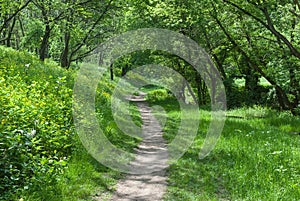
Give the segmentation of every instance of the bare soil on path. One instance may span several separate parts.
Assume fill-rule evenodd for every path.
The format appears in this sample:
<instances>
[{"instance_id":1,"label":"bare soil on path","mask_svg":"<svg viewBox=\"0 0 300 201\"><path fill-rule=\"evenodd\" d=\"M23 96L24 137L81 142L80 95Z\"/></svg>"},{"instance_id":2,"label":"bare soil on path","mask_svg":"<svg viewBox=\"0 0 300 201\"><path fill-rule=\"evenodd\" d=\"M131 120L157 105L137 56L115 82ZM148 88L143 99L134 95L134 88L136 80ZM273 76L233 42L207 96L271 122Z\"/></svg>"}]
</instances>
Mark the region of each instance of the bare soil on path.
<instances>
[{"instance_id":1,"label":"bare soil on path","mask_svg":"<svg viewBox=\"0 0 300 201\"><path fill-rule=\"evenodd\" d=\"M134 173L137 169L139 173L135 175L131 174L127 174L124 179L121 179L116 186L116 190L110 200L115 201L157 201L162 200L167 187L167 176L165 168L167 168L168 154L166 142L162 136L162 129L159 123L152 113L150 108L144 99L145 93L138 96L132 97L131 101L135 101L140 111L143 123L142 127L143 133L143 139L136 150L136 158L130 165ZM151 173L140 174L143 172L153 172ZM159 170L154 172L150 170Z\"/></svg>"}]
</instances>

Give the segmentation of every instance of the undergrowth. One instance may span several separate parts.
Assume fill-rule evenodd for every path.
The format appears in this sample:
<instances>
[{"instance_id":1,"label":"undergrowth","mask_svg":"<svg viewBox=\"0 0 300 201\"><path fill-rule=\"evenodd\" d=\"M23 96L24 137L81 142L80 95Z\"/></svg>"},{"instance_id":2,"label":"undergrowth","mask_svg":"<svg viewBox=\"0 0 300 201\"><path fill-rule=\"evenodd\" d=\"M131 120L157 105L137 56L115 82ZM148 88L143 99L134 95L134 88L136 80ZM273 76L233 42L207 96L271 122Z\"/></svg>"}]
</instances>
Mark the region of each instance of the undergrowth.
<instances>
[{"instance_id":1,"label":"undergrowth","mask_svg":"<svg viewBox=\"0 0 300 201\"><path fill-rule=\"evenodd\" d=\"M72 92L76 71L68 71L59 67L52 61L41 62L31 54L24 52L18 52L12 49L0 47L0 159L0 200L25 200L36 201L45 200L50 201L73 200L90 200L102 192L109 189L120 177L119 173L103 166L89 155L82 145L74 129L72 113ZM106 130L105 134L115 145L127 151L131 151L136 145L138 140L122 133L114 123L110 107L110 95L116 83L103 80L98 85L96 106L100 105L100 110L97 110L100 125ZM136 107L133 104L130 108L132 117L138 126L141 121Z\"/></svg>"}]
</instances>

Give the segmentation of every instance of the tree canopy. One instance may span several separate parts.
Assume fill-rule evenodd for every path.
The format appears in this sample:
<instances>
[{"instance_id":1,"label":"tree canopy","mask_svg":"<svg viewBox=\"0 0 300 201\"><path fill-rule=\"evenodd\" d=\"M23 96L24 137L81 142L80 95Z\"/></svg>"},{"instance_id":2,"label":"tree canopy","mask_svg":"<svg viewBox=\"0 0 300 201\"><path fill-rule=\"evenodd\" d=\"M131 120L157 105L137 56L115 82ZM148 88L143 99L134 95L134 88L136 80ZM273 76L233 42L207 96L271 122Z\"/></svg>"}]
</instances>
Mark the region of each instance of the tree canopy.
<instances>
[{"instance_id":1,"label":"tree canopy","mask_svg":"<svg viewBox=\"0 0 300 201\"><path fill-rule=\"evenodd\" d=\"M2 0L0 4L0 41L2 45L24 50L37 54L42 61L48 58L55 60L64 68L70 68L74 62L79 62L91 54L99 44L114 35L141 28L151 27L169 29L184 34L197 42L210 54L218 69L226 86L230 106L239 106L245 104L270 104L282 109L288 109L295 114L299 112L300 90L300 68L300 37L299 33L300 23L300 4L298 0L273 1L257 0L218 0L214 1L210 0L197 1L193 0L169 0L165 1L151 0L144 1L138 0L106 0L102 1L90 0L20 0L14 1ZM204 83L199 75L183 61L175 56L153 51L135 53L120 61L115 64L115 69L120 68L125 75L126 71L144 62L156 62L166 64L183 74L197 91L199 103L205 104L209 101ZM243 80L244 84L242 87L236 84L237 80ZM160 55L165 58L157 57L150 55Z\"/></svg>"}]
</instances>

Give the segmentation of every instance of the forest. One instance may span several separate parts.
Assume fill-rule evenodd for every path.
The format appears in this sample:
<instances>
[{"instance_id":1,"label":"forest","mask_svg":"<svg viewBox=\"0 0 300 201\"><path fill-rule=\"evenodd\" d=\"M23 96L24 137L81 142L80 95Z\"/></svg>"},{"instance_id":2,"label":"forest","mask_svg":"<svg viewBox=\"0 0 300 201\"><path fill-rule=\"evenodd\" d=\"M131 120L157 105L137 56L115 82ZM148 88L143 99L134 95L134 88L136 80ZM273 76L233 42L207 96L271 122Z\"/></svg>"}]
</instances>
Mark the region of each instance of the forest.
<instances>
[{"instance_id":1,"label":"forest","mask_svg":"<svg viewBox=\"0 0 300 201\"><path fill-rule=\"evenodd\" d=\"M125 33L143 33L148 30L167 30L190 39L206 52L218 72L226 93L226 111L223 131L211 153L201 160L198 155L213 120L211 91L203 75L181 56L158 49L142 49L119 56L110 64L97 84L95 92L95 116L106 138L117 148L133 154L144 139L133 134L146 124L138 103L123 104L120 97L114 102L116 91L122 80L132 77L143 84L136 92L126 85L121 91L139 98L142 93L161 129L163 137L167 144L172 144L180 130L190 131L190 126L181 125L185 119L182 105L186 105L190 120L200 119L200 125L192 125L196 130L195 136L183 155L168 167L165 174L167 185L162 200L300 200L300 0L184 0L29 0L0 0L0 200L32 201L45 200L119 200L114 197L120 183L128 174L103 165L86 146L79 133L74 116L74 91L82 69L101 69L101 44ZM158 84L146 82L151 78L163 77L163 83L176 84L178 93ZM117 102L122 115L127 107L130 118L120 115L116 117L112 105ZM167 66L171 71L155 71L146 65ZM133 73L144 67L145 77ZM131 40L132 46L139 46L136 41ZM161 36L161 43L170 41ZM176 77L174 72L181 74L180 78ZM195 114L194 104L199 115ZM125 129L119 125L128 125ZM154 200L150 197L144 200Z\"/></svg>"}]
</instances>

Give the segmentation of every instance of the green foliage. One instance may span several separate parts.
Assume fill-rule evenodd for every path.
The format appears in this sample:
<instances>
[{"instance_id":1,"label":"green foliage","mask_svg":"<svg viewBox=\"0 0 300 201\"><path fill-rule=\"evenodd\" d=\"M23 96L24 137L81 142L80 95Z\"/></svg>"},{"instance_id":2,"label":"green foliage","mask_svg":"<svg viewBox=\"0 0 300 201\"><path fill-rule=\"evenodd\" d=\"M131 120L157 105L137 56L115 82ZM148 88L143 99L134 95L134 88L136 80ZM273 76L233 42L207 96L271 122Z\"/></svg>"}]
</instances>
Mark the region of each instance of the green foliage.
<instances>
[{"instance_id":1,"label":"green foliage","mask_svg":"<svg viewBox=\"0 0 300 201\"><path fill-rule=\"evenodd\" d=\"M0 95L0 133L1 155L0 165L1 173L0 186L1 192L5 192L3 199L8 195L16 191L20 188L29 189L34 184L46 182L50 185L55 181L55 177L62 172L67 161L73 145L73 138L74 134L71 115L72 91L68 82L67 77L71 77L70 73L62 71L52 65L43 65L27 53L18 53L10 49L0 47L0 56L1 60L0 65L0 84L1 88ZM57 74L52 73L56 68Z\"/></svg>"},{"instance_id":2,"label":"green foliage","mask_svg":"<svg viewBox=\"0 0 300 201\"><path fill-rule=\"evenodd\" d=\"M31 19L27 22L26 20L27 26L26 33L24 37L22 39L20 43L20 45L21 47L30 51L34 52L35 49L39 48L40 44L40 39L41 39L43 35L43 31L44 27L42 23L39 19Z\"/></svg>"},{"instance_id":3,"label":"green foliage","mask_svg":"<svg viewBox=\"0 0 300 201\"><path fill-rule=\"evenodd\" d=\"M67 68L72 68L71 62L81 61L89 55L104 40L113 35L140 28L151 27L169 29L183 34L194 40L210 54L222 77L225 82L229 79L245 79L245 88L240 88L228 97L238 95L247 96L246 102L240 101L232 105L237 106L243 105L269 103L266 94L270 88L259 88L259 79L263 78L273 85L277 90L270 104L283 109L288 109L297 114L299 110L299 86L300 75L298 66L300 57L299 44L299 2L275 1L264 3L260 1L248 1L240 2L236 0L204 0L200 2L195 0L177 1L170 0L162 2L157 0L145 1L138 0L114 1L87 1L75 0L71 3L67 1L43 1L39 0L31 1L19 0L14 2L8 1L1 1L0 28L0 40L2 44L19 49L25 49L40 55L40 59L49 58L60 62L61 66ZM114 63L114 67L123 69L114 70L117 76L122 75L131 69L142 64L158 62L174 69L179 72L189 81L191 86L197 91L198 99L201 104L208 104L208 94L202 79L196 78L196 72L188 65L173 55L168 55L160 52L158 56L153 49L144 51L133 53ZM233 84L231 81L226 84Z\"/></svg>"},{"instance_id":4,"label":"green foliage","mask_svg":"<svg viewBox=\"0 0 300 201\"><path fill-rule=\"evenodd\" d=\"M170 93L171 92L167 92L169 91L165 89L155 89L157 90L153 90L147 93L146 99L151 102L159 101L167 99L172 97Z\"/></svg>"},{"instance_id":5,"label":"green foliage","mask_svg":"<svg viewBox=\"0 0 300 201\"><path fill-rule=\"evenodd\" d=\"M299 200L300 196L300 187L299 183L300 175L299 169L300 165L299 161L300 157L299 146L300 140L299 135L295 135L290 131L299 131L299 117L294 117L291 113L285 112L279 114L275 111L267 108L258 106L251 108L243 108L228 111L227 115L241 117L239 118L228 117L222 135L217 144L216 148L204 160L199 160L198 155L205 137L211 118L210 112L206 110L200 110L201 117L201 121L196 139L192 145L182 157L168 169L168 190L165 196L164 200L274 200ZM169 141L173 140L177 133L180 123L180 108L174 103L170 104L170 100L162 100L151 104L159 104L164 107L168 117L165 127L163 129L165 138Z\"/></svg>"},{"instance_id":6,"label":"green foliage","mask_svg":"<svg viewBox=\"0 0 300 201\"><path fill-rule=\"evenodd\" d=\"M256 86L256 89L254 90L249 91L245 89L245 85L244 80L236 80L234 83L232 79L228 79L224 81L224 83L226 90L227 107L230 109L235 108L246 106L260 105L270 107L277 108L277 103L276 98L272 92L273 91L273 87L267 84L261 85ZM256 98L255 97L260 97L258 98L260 99ZM254 97L254 98L250 98L250 97Z\"/></svg>"},{"instance_id":7,"label":"green foliage","mask_svg":"<svg viewBox=\"0 0 300 201\"><path fill-rule=\"evenodd\" d=\"M59 67L53 61L40 62L37 58L26 52L19 52L0 46L0 88L0 105L0 145L0 200L17 200L21 199L28 200L73 200L88 199L102 191L106 190L120 177L120 173L111 170L101 165L90 156L82 145L74 130L72 114L72 93L74 72L65 70ZM108 82L104 79L100 81L97 89L96 110L100 125L107 137L114 145L127 151L132 151L139 140L124 134L115 123L111 112L110 101L115 82ZM141 120L136 105L130 105L130 111L132 118L136 125L141 126Z\"/></svg>"}]
</instances>

